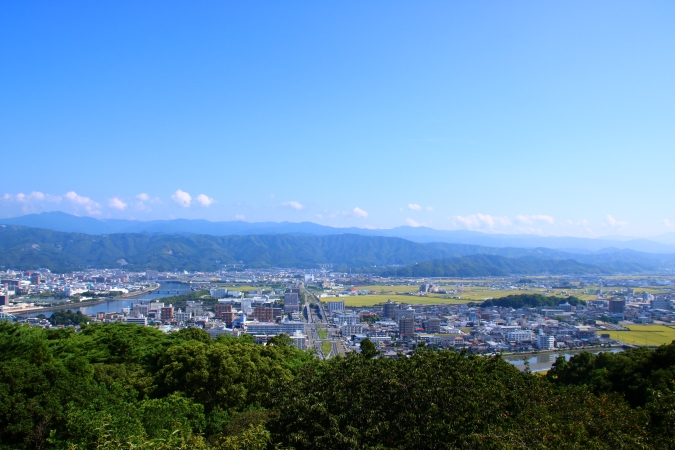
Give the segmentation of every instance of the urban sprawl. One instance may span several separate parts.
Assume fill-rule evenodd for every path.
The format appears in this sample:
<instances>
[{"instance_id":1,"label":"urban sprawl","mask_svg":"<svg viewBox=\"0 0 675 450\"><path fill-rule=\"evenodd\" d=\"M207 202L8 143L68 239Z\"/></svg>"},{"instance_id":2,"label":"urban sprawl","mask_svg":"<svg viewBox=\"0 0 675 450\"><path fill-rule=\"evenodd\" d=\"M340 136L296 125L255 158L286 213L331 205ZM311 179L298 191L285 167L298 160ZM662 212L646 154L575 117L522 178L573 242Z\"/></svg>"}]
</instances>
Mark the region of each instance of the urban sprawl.
<instances>
[{"instance_id":1,"label":"urban sprawl","mask_svg":"<svg viewBox=\"0 0 675 450\"><path fill-rule=\"evenodd\" d=\"M554 277L444 280L382 278L333 272L325 269L312 271L287 269L205 273L105 270L91 270L57 275L46 269L2 272L0 293L0 318L42 327L78 326L84 323L55 323L48 318L57 311L74 310L104 302L127 300L128 306L113 312L97 312L86 316L86 323L105 322L122 322L155 327L168 333L188 327L200 327L212 336L249 334L262 345L274 336L287 335L299 349L315 349L319 357L326 358L350 351L359 352L361 343L368 338L384 357L396 358L414 353L421 345L456 349L482 354L533 352L550 350L621 346L627 344L609 336L612 331L626 330L627 324L675 323L674 294L669 289L675 282L666 278ZM536 293L561 298L557 306L532 307L484 306L481 300L459 302L461 292L481 287L497 294L501 291ZM359 306L359 297L380 294L397 287L395 300L388 299L373 305ZM581 293L586 297L585 301L572 305L564 297L575 297ZM436 304L419 300L431 294L443 295ZM138 299L153 293L167 296L154 300Z\"/></svg>"}]
</instances>

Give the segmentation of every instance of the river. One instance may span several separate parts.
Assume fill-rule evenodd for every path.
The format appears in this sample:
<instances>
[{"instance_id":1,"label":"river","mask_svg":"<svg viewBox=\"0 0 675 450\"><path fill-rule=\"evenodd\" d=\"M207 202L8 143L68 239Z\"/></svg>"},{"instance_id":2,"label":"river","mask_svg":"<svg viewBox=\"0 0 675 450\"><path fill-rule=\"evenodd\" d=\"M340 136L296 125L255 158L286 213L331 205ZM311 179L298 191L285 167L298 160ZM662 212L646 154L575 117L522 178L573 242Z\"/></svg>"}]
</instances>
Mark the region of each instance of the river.
<instances>
[{"instance_id":1,"label":"river","mask_svg":"<svg viewBox=\"0 0 675 450\"><path fill-rule=\"evenodd\" d=\"M147 302L160 299L166 297L174 296L190 290L191 285L178 283L164 282L160 282L160 287L156 290L161 293L153 292L137 297L125 299L111 300L91 306L82 306L78 307L74 304L70 309L74 311L79 310L82 314L89 315L94 315L100 312L110 313L121 312L123 308L130 308L134 303L143 302ZM18 314L14 315L20 318L35 317L39 314L43 314L48 317L52 315L54 311L47 311L43 312L35 311L30 313ZM167 290L171 292L167 294Z\"/></svg>"},{"instance_id":2,"label":"river","mask_svg":"<svg viewBox=\"0 0 675 450\"><path fill-rule=\"evenodd\" d=\"M566 360L570 360L574 356L584 351L585 350L559 350L561 351L550 352L546 352L535 354L524 354L520 355L516 354L503 356L503 359L512 364L521 370L525 370L525 359L529 364L531 372L549 371L559 356L564 356ZM598 349L588 351L594 354L605 352L617 353L624 350L620 348L609 348L600 350Z\"/></svg>"}]
</instances>

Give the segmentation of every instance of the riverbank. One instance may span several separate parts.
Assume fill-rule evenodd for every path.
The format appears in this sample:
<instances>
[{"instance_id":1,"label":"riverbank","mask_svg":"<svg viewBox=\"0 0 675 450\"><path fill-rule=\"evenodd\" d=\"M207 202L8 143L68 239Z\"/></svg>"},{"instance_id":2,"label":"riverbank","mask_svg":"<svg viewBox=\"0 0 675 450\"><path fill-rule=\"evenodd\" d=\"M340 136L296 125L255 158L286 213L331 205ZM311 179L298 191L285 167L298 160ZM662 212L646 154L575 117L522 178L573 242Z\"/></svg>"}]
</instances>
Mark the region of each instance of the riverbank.
<instances>
[{"instance_id":1,"label":"riverbank","mask_svg":"<svg viewBox=\"0 0 675 450\"><path fill-rule=\"evenodd\" d=\"M72 302L61 305L44 307L30 308L24 308L17 310L5 310L9 314L16 315L39 314L43 312L52 312L62 310L83 308L102 304L110 301L123 300L127 300L147 295L159 289L161 285L158 282L156 285L146 290L125 294L115 297L105 297L83 302Z\"/></svg>"}]
</instances>

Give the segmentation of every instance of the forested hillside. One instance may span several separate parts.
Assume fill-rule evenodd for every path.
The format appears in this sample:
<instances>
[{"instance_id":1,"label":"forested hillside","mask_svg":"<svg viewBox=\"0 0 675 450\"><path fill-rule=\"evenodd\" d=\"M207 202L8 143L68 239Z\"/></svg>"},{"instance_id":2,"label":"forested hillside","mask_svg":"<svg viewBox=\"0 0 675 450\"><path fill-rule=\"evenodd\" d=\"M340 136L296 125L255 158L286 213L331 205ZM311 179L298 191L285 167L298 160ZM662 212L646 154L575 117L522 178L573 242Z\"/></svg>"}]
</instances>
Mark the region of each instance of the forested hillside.
<instances>
[{"instance_id":1,"label":"forested hillside","mask_svg":"<svg viewBox=\"0 0 675 450\"><path fill-rule=\"evenodd\" d=\"M266 346L256 345L248 338L221 337L214 341L200 329L186 329L168 336L152 328L121 324L84 326L83 332L75 333L73 328L49 330L0 322L0 449L259 449L270 448L321 449L386 448L390 449L515 448L547 449L552 448L674 448L675 343L655 350L637 349L619 355L597 356L582 354L565 363L559 361L547 377L523 373L501 359L421 348L416 356L401 359L369 358L356 354L323 362L291 346L287 337L276 337Z\"/></svg>"},{"instance_id":2,"label":"forested hillside","mask_svg":"<svg viewBox=\"0 0 675 450\"><path fill-rule=\"evenodd\" d=\"M162 270L216 270L227 264L244 264L250 267L315 267L319 264L332 264L336 267L358 269L400 276L496 276L514 273L523 274L604 274L617 272L636 273L672 266L675 260L662 255L640 254L636 252L599 255L574 255L547 249L527 249L493 248L456 244L433 243L421 244L398 238L351 235L309 236L273 235L239 236L121 234L91 235L12 226L0 226L0 268L29 269L45 267L58 272L93 267L117 267L122 265L131 270L157 269ZM583 259L592 257L594 264L584 263Z\"/></svg>"},{"instance_id":3,"label":"forested hillside","mask_svg":"<svg viewBox=\"0 0 675 450\"><path fill-rule=\"evenodd\" d=\"M380 273L384 276L395 277L475 277L504 276L512 274L539 274L546 273L555 275L576 274L607 274L615 272L610 268L605 268L588 264L583 264L573 260L560 260L521 258L516 259L493 255L472 255L456 258L435 260L413 264L405 267L393 269L386 269Z\"/></svg>"}]
</instances>

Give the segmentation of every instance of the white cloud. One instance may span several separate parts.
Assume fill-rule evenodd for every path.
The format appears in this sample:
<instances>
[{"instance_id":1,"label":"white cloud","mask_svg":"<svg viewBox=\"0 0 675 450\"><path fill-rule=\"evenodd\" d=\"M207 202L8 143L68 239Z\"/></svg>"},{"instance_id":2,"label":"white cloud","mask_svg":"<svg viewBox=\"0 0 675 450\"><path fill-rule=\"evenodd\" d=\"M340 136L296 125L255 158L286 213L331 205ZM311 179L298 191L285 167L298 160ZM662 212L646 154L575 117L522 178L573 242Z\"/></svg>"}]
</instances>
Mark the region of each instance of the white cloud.
<instances>
[{"instance_id":1,"label":"white cloud","mask_svg":"<svg viewBox=\"0 0 675 450\"><path fill-rule=\"evenodd\" d=\"M136 199L138 200L135 204L135 209L143 211L152 211L145 203L157 204L155 203L161 203L161 200L157 197L152 197L146 193L140 193L136 195Z\"/></svg>"},{"instance_id":2,"label":"white cloud","mask_svg":"<svg viewBox=\"0 0 675 450\"><path fill-rule=\"evenodd\" d=\"M245 219L245 216L240 214L236 214L238 215L235 215L235 219L241 221Z\"/></svg>"},{"instance_id":3,"label":"white cloud","mask_svg":"<svg viewBox=\"0 0 675 450\"><path fill-rule=\"evenodd\" d=\"M425 208L429 211L434 211L434 208L430 206L428 206Z\"/></svg>"},{"instance_id":4,"label":"white cloud","mask_svg":"<svg viewBox=\"0 0 675 450\"><path fill-rule=\"evenodd\" d=\"M189 193L183 191L179 189L170 197L174 202L180 206L186 208L190 207L192 199Z\"/></svg>"},{"instance_id":5,"label":"white cloud","mask_svg":"<svg viewBox=\"0 0 675 450\"><path fill-rule=\"evenodd\" d=\"M455 226L459 228L463 228L471 230L480 230L482 229L493 230L497 228L502 228L511 225L511 222L509 218L504 216L496 216L486 215L478 213L468 216L456 216L452 219Z\"/></svg>"},{"instance_id":6,"label":"white cloud","mask_svg":"<svg viewBox=\"0 0 675 450\"><path fill-rule=\"evenodd\" d=\"M413 210L421 210L422 208L421 206L417 204L411 203L412 204L408 204L408 209Z\"/></svg>"},{"instance_id":7,"label":"white cloud","mask_svg":"<svg viewBox=\"0 0 675 450\"><path fill-rule=\"evenodd\" d=\"M552 224L555 222L553 217L546 215L518 215L515 219L521 223L532 224L537 221L548 222L546 223Z\"/></svg>"},{"instance_id":8,"label":"white cloud","mask_svg":"<svg viewBox=\"0 0 675 450\"><path fill-rule=\"evenodd\" d=\"M301 210L305 209L305 206L300 203L296 201L291 201L287 202L282 202L282 205L290 208L296 210Z\"/></svg>"},{"instance_id":9,"label":"white cloud","mask_svg":"<svg viewBox=\"0 0 675 450\"><path fill-rule=\"evenodd\" d=\"M19 193L15 195L9 194L4 194L2 199L5 201L9 201L21 203L29 203L47 201L47 202L60 203L62 199L61 197L43 193L38 191L34 191L29 194Z\"/></svg>"},{"instance_id":10,"label":"white cloud","mask_svg":"<svg viewBox=\"0 0 675 450\"><path fill-rule=\"evenodd\" d=\"M420 227L422 224L418 222L411 218L406 218L406 222L409 226L414 227Z\"/></svg>"},{"instance_id":11,"label":"white cloud","mask_svg":"<svg viewBox=\"0 0 675 450\"><path fill-rule=\"evenodd\" d=\"M360 208L359 207L355 207L353 210L353 215L358 218L366 218L368 217L368 213Z\"/></svg>"},{"instance_id":12,"label":"white cloud","mask_svg":"<svg viewBox=\"0 0 675 450\"><path fill-rule=\"evenodd\" d=\"M122 211L127 208L127 204L125 202L120 199L116 197L114 197L109 200L108 205L112 208Z\"/></svg>"},{"instance_id":13,"label":"white cloud","mask_svg":"<svg viewBox=\"0 0 675 450\"><path fill-rule=\"evenodd\" d=\"M627 226L628 226L628 222L615 219L612 215L607 215L606 218L605 224L610 227L613 228L623 228Z\"/></svg>"},{"instance_id":14,"label":"white cloud","mask_svg":"<svg viewBox=\"0 0 675 450\"><path fill-rule=\"evenodd\" d=\"M88 214L96 215L100 213L100 206L98 203L87 197L81 196L74 191L70 191L64 195L65 199L69 201L77 207L83 207Z\"/></svg>"},{"instance_id":15,"label":"white cloud","mask_svg":"<svg viewBox=\"0 0 675 450\"><path fill-rule=\"evenodd\" d=\"M202 205L202 206L207 207L214 203L215 203L214 199L207 196L208 195L203 194L199 194L196 198L196 201Z\"/></svg>"},{"instance_id":16,"label":"white cloud","mask_svg":"<svg viewBox=\"0 0 675 450\"><path fill-rule=\"evenodd\" d=\"M664 226L669 227L675 227L675 223L672 222L668 219L663 219L660 221Z\"/></svg>"}]
</instances>

